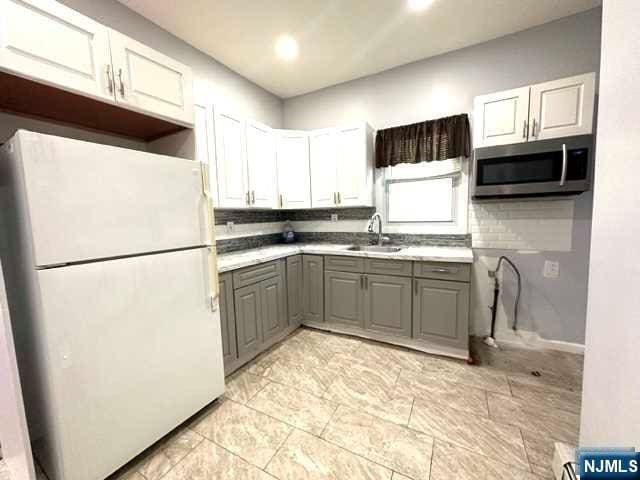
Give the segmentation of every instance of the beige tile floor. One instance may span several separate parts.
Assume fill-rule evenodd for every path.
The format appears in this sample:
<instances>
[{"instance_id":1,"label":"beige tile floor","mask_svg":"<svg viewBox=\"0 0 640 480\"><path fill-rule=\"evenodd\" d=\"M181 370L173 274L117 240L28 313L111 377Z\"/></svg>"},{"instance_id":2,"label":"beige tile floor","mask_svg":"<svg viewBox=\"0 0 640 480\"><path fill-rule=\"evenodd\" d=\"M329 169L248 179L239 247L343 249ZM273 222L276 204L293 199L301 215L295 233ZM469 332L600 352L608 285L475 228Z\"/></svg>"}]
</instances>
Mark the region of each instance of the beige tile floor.
<instances>
[{"instance_id":1,"label":"beige tile floor","mask_svg":"<svg viewBox=\"0 0 640 480\"><path fill-rule=\"evenodd\" d=\"M539 480L552 478L550 466L554 440L577 444L583 357L559 352L512 349L493 350L475 339L471 344L478 366L372 342L303 328L227 379L227 392L224 396L112 477L111 480L275 480L405 480L496 479ZM538 378L530 373L534 369L542 374Z\"/></svg>"}]
</instances>

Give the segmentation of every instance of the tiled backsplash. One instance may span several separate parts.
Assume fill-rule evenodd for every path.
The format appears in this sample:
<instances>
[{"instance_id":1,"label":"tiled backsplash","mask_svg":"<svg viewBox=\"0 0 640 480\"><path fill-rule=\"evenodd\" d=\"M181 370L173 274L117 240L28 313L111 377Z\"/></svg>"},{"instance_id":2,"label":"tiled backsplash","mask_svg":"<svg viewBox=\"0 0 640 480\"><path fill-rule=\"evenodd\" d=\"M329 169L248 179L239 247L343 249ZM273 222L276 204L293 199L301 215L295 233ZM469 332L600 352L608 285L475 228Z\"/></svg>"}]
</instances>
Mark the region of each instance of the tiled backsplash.
<instances>
[{"instance_id":1,"label":"tiled backsplash","mask_svg":"<svg viewBox=\"0 0 640 480\"><path fill-rule=\"evenodd\" d=\"M375 207L356 207L352 208L305 209L293 210L254 210L232 209L214 209L215 225L225 225L229 220L237 224L265 223L282 222L287 220L296 221L319 220L330 220L332 214L337 214L339 220L356 220L367 219L371 217L375 211Z\"/></svg>"},{"instance_id":2,"label":"tiled backsplash","mask_svg":"<svg viewBox=\"0 0 640 480\"><path fill-rule=\"evenodd\" d=\"M572 247L572 234L574 211L574 200L553 200L494 202L471 202L469 222L474 248L559 251L570 251Z\"/></svg>"},{"instance_id":3,"label":"tiled backsplash","mask_svg":"<svg viewBox=\"0 0 640 480\"><path fill-rule=\"evenodd\" d=\"M448 246L471 247L471 235L429 235L407 234L389 234L390 244L401 245ZM376 234L361 232L296 232L298 242L332 243L337 244L374 244L377 238ZM281 243L281 233L221 239L217 241L217 249L220 254Z\"/></svg>"}]
</instances>

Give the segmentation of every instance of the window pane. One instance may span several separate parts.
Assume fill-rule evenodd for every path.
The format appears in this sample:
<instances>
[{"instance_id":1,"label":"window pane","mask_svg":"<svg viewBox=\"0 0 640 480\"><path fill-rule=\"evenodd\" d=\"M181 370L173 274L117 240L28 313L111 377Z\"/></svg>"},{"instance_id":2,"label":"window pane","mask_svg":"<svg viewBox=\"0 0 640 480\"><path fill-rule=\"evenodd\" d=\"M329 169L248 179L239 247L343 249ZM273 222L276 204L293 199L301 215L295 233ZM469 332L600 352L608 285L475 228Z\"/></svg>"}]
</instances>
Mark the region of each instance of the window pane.
<instances>
[{"instance_id":1,"label":"window pane","mask_svg":"<svg viewBox=\"0 0 640 480\"><path fill-rule=\"evenodd\" d=\"M453 221L453 180L450 176L445 178L429 179L388 183L388 222L440 222Z\"/></svg>"}]
</instances>

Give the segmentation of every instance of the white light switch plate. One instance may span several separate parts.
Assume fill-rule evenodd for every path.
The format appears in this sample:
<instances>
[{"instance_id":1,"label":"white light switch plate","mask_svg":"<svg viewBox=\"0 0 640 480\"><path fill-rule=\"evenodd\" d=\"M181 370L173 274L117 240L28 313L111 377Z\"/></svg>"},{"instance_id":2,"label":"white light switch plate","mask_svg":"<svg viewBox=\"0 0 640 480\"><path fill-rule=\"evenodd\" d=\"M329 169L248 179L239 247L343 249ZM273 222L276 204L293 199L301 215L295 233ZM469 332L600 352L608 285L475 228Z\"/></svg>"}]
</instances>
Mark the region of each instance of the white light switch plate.
<instances>
[{"instance_id":1,"label":"white light switch plate","mask_svg":"<svg viewBox=\"0 0 640 480\"><path fill-rule=\"evenodd\" d=\"M548 261L545 261L543 274L545 278L558 278L559 276L559 262L555 261L551 261L547 260Z\"/></svg>"}]
</instances>

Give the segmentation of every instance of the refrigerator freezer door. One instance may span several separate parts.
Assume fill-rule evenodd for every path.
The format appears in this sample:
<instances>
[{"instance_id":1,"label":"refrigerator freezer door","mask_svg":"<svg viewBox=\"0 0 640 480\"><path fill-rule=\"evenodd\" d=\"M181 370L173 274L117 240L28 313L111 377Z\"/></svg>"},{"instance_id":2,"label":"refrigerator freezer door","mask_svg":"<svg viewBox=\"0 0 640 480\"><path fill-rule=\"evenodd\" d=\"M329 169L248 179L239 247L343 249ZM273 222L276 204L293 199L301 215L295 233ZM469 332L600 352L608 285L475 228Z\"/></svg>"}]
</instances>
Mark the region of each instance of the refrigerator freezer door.
<instances>
[{"instance_id":1,"label":"refrigerator freezer door","mask_svg":"<svg viewBox=\"0 0 640 480\"><path fill-rule=\"evenodd\" d=\"M199 162L22 131L13 138L17 160L21 162L23 179L26 215L31 223L33 249L36 265L41 266L206 245L209 240L206 230L206 201L203 194Z\"/></svg>"},{"instance_id":2,"label":"refrigerator freezer door","mask_svg":"<svg viewBox=\"0 0 640 480\"><path fill-rule=\"evenodd\" d=\"M48 356L51 375L48 399L54 431L58 432L59 453L43 452L42 458L61 459L59 467L47 465L52 480L101 480L222 394L224 390L224 377L219 313L211 311L209 296L208 248L201 248L41 270L36 273L41 293L42 313L38 323Z\"/></svg>"}]
</instances>

